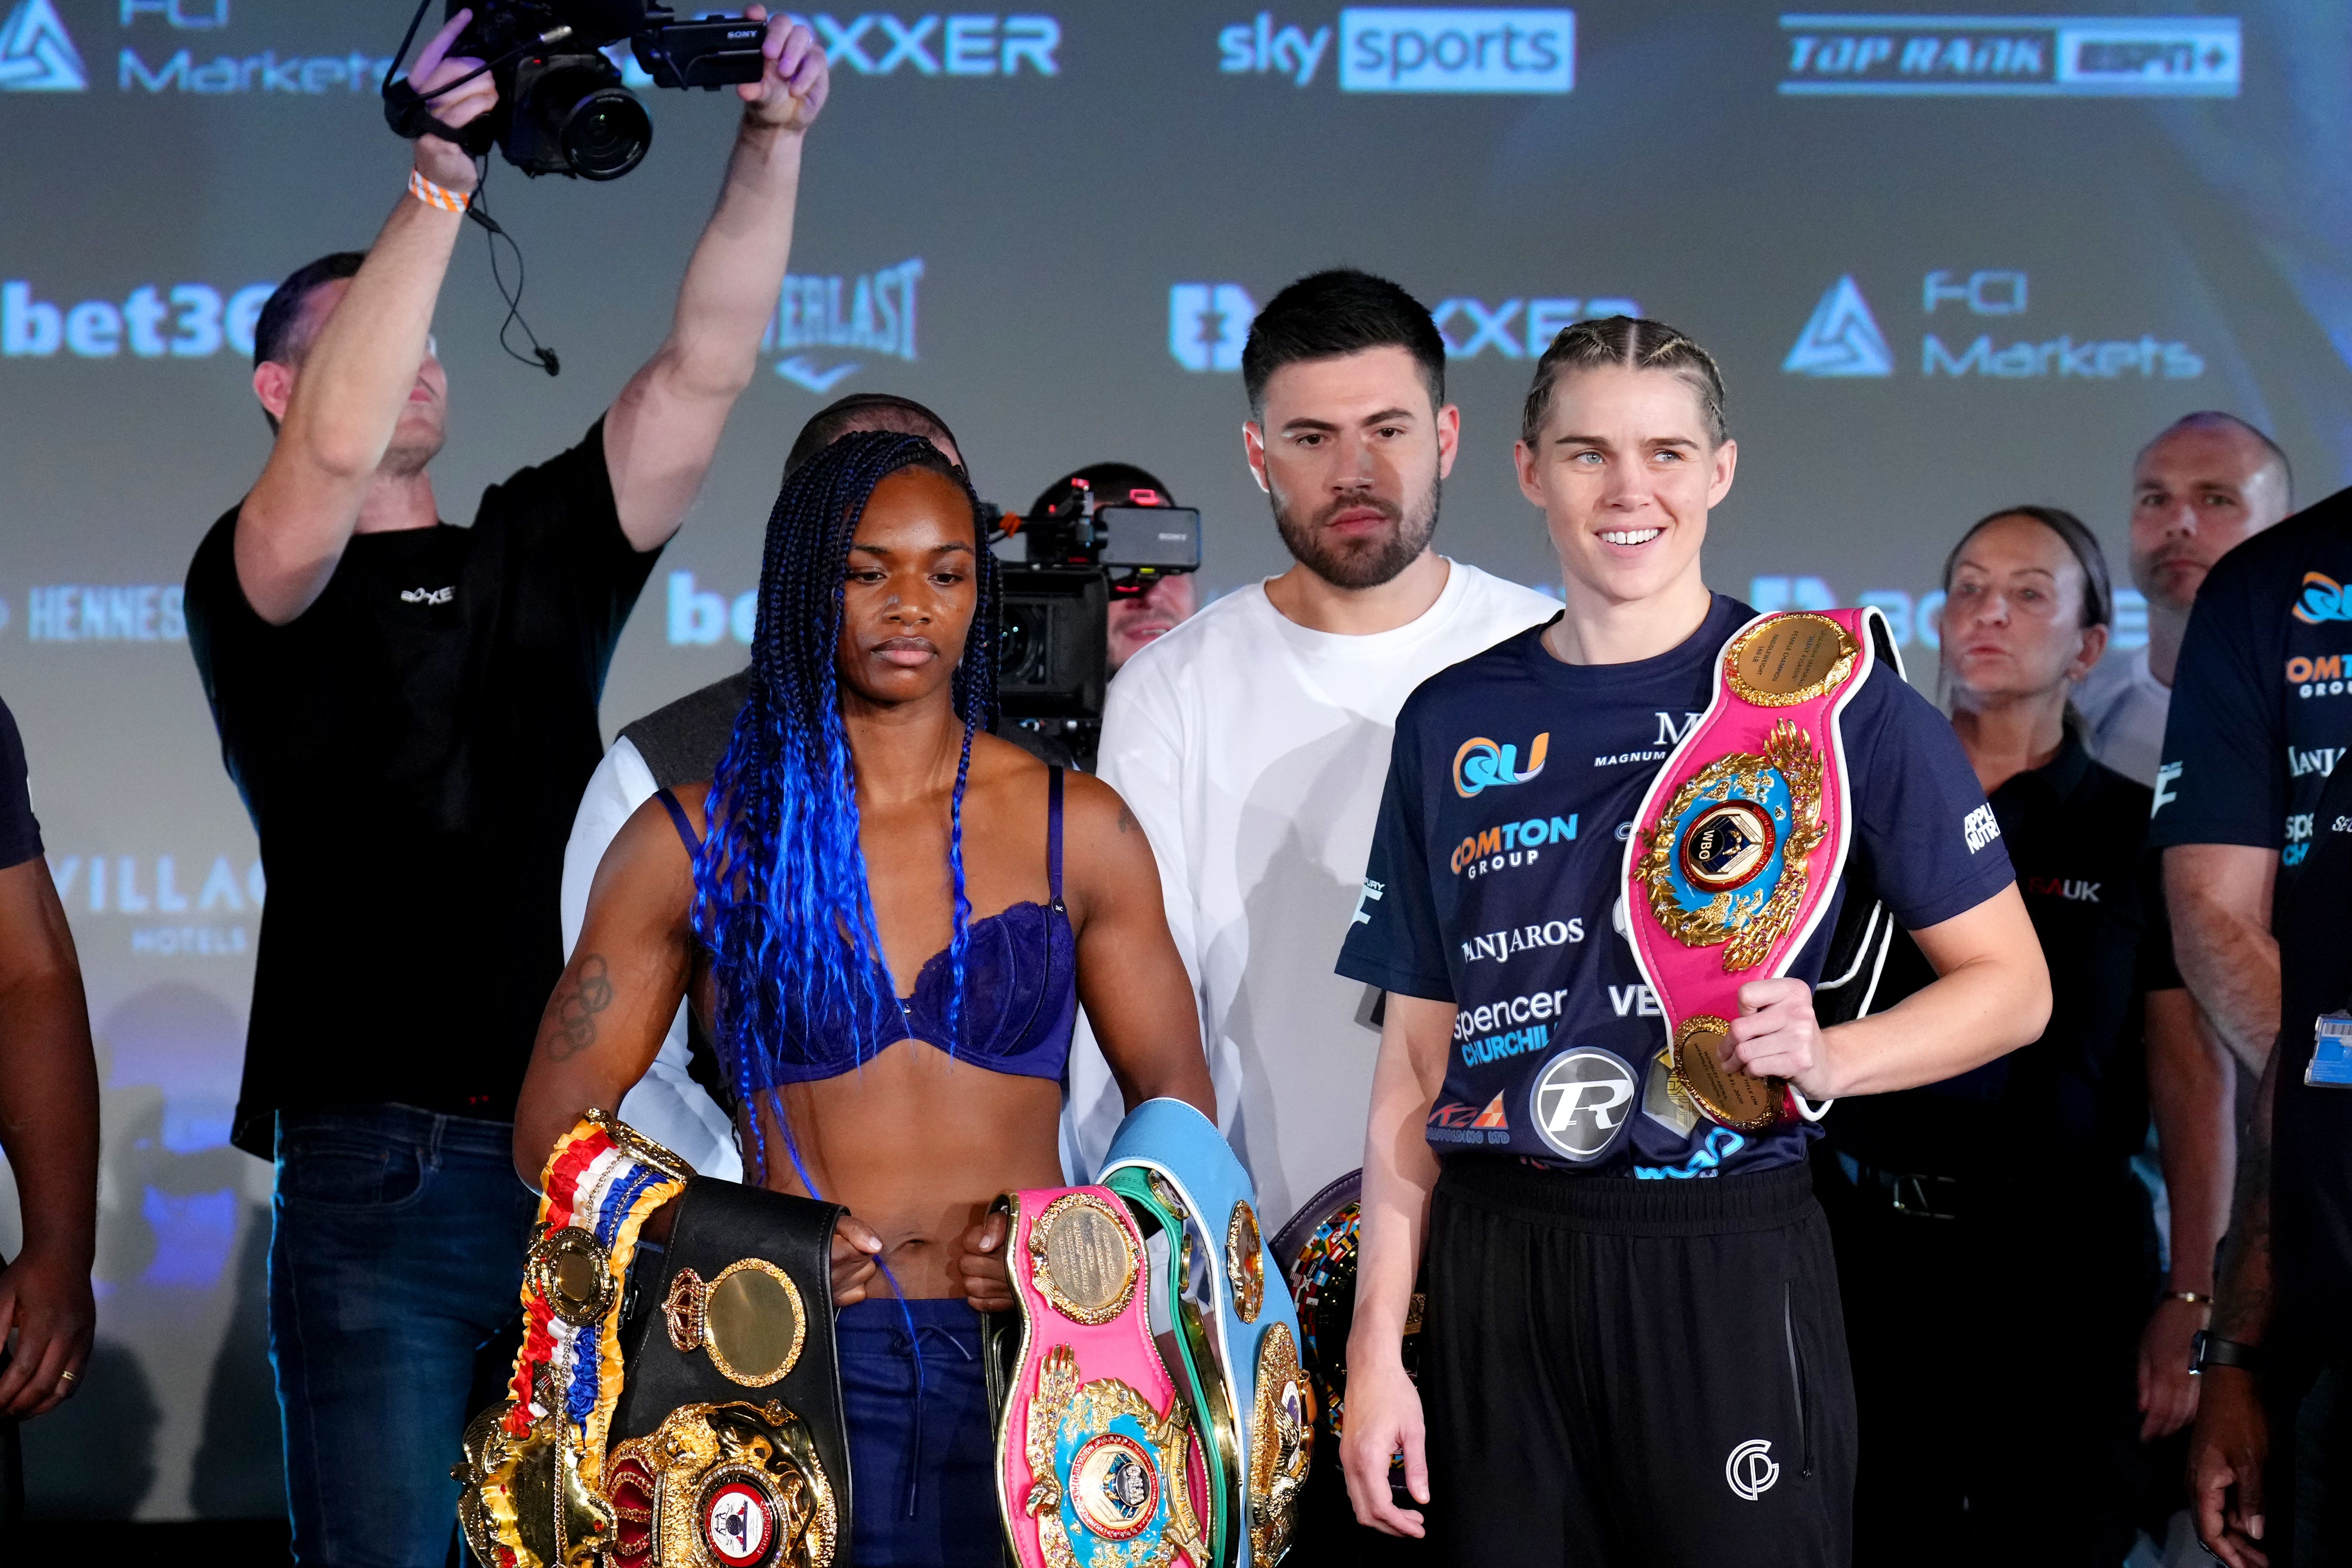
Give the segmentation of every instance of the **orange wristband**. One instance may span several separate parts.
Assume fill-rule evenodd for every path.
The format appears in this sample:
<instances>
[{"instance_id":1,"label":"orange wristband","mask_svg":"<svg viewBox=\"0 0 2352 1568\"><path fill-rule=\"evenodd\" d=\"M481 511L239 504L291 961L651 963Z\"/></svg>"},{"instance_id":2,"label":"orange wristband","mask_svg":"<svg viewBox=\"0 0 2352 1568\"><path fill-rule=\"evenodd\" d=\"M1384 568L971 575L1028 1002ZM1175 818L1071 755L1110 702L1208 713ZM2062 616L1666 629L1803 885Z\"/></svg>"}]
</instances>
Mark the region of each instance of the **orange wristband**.
<instances>
[{"instance_id":1,"label":"orange wristband","mask_svg":"<svg viewBox=\"0 0 2352 1568\"><path fill-rule=\"evenodd\" d=\"M470 195L453 192L426 179L419 173L412 170L408 181L409 193L426 205L446 211L461 214L467 211L470 203Z\"/></svg>"}]
</instances>

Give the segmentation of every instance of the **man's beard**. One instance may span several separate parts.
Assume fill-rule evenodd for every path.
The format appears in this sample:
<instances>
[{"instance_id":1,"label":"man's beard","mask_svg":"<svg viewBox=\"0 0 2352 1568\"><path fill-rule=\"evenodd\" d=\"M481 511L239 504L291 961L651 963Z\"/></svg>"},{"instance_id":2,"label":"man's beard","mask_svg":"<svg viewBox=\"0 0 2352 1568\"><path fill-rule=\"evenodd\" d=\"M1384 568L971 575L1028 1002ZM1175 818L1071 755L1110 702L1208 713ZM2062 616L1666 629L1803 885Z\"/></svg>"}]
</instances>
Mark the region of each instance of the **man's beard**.
<instances>
[{"instance_id":1,"label":"man's beard","mask_svg":"<svg viewBox=\"0 0 2352 1568\"><path fill-rule=\"evenodd\" d=\"M1337 588L1367 589L1392 581L1425 551L1433 534L1439 513L1441 483L1433 478L1425 495L1410 510L1382 498L1370 495L1345 497L1328 502L1309 523L1299 523L1278 496L1273 501L1274 517L1283 542L1295 559ZM1329 520L1343 510L1375 509L1392 525L1383 533L1348 540L1333 539L1324 531Z\"/></svg>"}]
</instances>

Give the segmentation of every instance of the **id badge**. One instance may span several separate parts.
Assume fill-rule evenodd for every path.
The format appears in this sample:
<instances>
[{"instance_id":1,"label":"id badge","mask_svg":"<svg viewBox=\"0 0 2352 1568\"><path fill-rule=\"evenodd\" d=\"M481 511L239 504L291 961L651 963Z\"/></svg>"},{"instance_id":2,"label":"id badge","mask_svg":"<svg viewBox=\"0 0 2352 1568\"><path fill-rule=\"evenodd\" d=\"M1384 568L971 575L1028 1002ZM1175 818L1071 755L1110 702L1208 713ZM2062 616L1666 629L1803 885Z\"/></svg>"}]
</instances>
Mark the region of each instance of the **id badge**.
<instances>
[{"instance_id":1,"label":"id badge","mask_svg":"<svg viewBox=\"0 0 2352 1568\"><path fill-rule=\"evenodd\" d=\"M2352 1014L2340 1010L2319 1016L2315 1022L2315 1049L2303 1079L2307 1087L2352 1088Z\"/></svg>"}]
</instances>

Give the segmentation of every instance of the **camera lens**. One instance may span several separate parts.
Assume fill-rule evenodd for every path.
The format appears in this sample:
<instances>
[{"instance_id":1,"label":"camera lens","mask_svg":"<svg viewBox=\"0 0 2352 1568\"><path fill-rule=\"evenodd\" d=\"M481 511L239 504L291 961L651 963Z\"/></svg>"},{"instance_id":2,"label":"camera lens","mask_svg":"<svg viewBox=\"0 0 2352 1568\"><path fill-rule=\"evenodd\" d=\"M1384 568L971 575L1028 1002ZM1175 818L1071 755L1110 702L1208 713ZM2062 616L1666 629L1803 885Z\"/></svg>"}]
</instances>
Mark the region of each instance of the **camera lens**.
<instances>
[{"instance_id":1,"label":"camera lens","mask_svg":"<svg viewBox=\"0 0 2352 1568\"><path fill-rule=\"evenodd\" d=\"M1000 641L1000 686L1007 687L1035 685L1045 681L1048 643L1045 626L1041 623L1045 612L1042 605L1013 603L1003 606Z\"/></svg>"},{"instance_id":2,"label":"camera lens","mask_svg":"<svg viewBox=\"0 0 2352 1568\"><path fill-rule=\"evenodd\" d=\"M576 101L562 121L558 139L572 170L581 177L599 182L625 175L640 163L649 148L652 128L648 113L635 97L625 89L608 86L589 93Z\"/></svg>"}]
</instances>

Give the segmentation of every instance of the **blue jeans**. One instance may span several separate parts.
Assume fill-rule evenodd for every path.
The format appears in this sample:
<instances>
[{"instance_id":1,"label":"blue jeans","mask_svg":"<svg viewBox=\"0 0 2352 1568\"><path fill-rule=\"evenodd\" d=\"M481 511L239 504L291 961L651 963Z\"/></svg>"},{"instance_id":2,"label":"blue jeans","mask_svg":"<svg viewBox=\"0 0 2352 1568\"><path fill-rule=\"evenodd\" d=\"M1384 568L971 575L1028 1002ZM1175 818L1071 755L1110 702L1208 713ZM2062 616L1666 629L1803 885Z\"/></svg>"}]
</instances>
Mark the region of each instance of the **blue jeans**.
<instances>
[{"instance_id":1,"label":"blue jeans","mask_svg":"<svg viewBox=\"0 0 2352 1568\"><path fill-rule=\"evenodd\" d=\"M859 1568L999 1568L1003 1535L997 1504L993 1435L982 1363L978 1316L962 1299L898 1300L884 1297L840 1309L835 1323L853 1480L853 1556ZM911 1316L917 1338L910 1342L906 1327Z\"/></svg>"},{"instance_id":2,"label":"blue jeans","mask_svg":"<svg viewBox=\"0 0 2352 1568\"><path fill-rule=\"evenodd\" d=\"M269 1280L270 1347L282 1416L294 1560L335 1568L445 1568L453 1538L457 1486L450 1477L475 1394L477 1351L518 1321L521 1262L537 1201L512 1169L510 1125L385 1104L279 1114Z\"/></svg>"}]
</instances>

